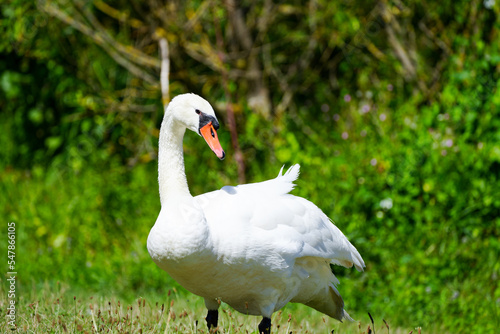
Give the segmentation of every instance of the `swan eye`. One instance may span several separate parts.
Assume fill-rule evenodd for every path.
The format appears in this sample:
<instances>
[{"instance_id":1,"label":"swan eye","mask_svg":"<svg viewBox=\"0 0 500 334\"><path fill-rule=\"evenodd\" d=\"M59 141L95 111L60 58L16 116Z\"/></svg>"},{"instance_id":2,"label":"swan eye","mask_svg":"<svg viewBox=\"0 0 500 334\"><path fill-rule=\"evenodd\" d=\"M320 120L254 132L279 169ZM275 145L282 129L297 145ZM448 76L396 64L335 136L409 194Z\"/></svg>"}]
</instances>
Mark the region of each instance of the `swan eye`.
<instances>
[{"instance_id":1,"label":"swan eye","mask_svg":"<svg viewBox=\"0 0 500 334\"><path fill-rule=\"evenodd\" d=\"M201 113L201 111L197 109L195 111L199 116Z\"/></svg>"}]
</instances>

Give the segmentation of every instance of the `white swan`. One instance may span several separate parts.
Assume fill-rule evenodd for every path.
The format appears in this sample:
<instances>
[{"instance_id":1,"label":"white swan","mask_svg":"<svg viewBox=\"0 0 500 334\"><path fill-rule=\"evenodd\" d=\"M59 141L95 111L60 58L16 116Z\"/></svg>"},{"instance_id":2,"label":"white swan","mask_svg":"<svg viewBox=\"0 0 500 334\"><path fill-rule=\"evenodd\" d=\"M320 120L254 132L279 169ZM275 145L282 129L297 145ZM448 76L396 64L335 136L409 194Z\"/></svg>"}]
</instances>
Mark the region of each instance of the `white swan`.
<instances>
[{"instance_id":1,"label":"white swan","mask_svg":"<svg viewBox=\"0 0 500 334\"><path fill-rule=\"evenodd\" d=\"M174 98L167 107L161 126L159 142L159 183L161 210L155 224L150 232L147 243L149 253L156 264L189 291L204 298L208 313L206 319L208 328L217 327L217 310L221 300L241 313L262 316L264 320L258 325L259 333L270 333L272 314L289 302L302 303L338 320L351 319L343 308L344 303L336 287L338 281L331 271L330 263L363 270L364 262L356 249L322 211L308 200L289 194L299 173L299 165L294 165L284 175L281 170L277 178L263 182L236 186L226 186L219 190L194 197L190 194L185 176L182 141L186 128L202 135L216 155L222 160L225 156L217 137L218 122L211 106L206 100L194 94L184 94ZM206 173L202 168L197 173Z\"/></svg>"}]
</instances>

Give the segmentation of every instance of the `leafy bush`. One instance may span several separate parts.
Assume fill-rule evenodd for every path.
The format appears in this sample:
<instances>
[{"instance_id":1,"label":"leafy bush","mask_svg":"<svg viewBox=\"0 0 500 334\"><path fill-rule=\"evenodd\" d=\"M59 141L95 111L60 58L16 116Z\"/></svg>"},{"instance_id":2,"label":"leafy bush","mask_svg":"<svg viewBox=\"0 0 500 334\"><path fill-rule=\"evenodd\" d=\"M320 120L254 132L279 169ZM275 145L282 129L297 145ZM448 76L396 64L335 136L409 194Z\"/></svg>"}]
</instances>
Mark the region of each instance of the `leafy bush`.
<instances>
[{"instance_id":1,"label":"leafy bush","mask_svg":"<svg viewBox=\"0 0 500 334\"><path fill-rule=\"evenodd\" d=\"M498 6L464 1L449 3L368 3L365 7L347 3L313 2L309 6L273 3L269 17L263 4L245 4L243 14L256 46L255 56L234 40L231 11L223 6L211 8L201 1L159 9L122 4L124 16L117 16L100 2L82 8L62 7L62 13L92 12L117 42L135 45L146 55L155 55L157 42L151 42L151 28L168 39L171 47L171 95L195 90L213 103L222 125L219 136L229 158L220 163L197 136L189 133L184 142L187 176L193 195L236 183L241 174L235 156L240 149L245 161L244 177L251 183L274 177L281 166L299 162L302 167L295 194L311 199L328 214L359 250L368 265L364 273L335 267L348 311L355 317L368 311L396 326L417 326L462 332L493 332L499 327L500 291L497 280L500 273L500 117L498 21ZM18 224L19 284L24 287L60 280L78 288L134 295L146 290L161 293L176 284L155 266L146 252L146 239L159 211L156 163L158 129L162 115L159 88L146 80L148 75L157 75L155 66L144 70L145 79L131 75L88 35L83 39L74 27L53 19L47 9L28 2L17 1L7 6L0 27L6 38L0 44L3 60L0 64L0 169L0 215ZM261 82L267 89L271 111L269 115L249 103L255 83L249 75L252 61L260 65ZM228 106L233 110L237 127L230 129ZM238 145L231 141L231 130L238 134Z\"/></svg>"}]
</instances>

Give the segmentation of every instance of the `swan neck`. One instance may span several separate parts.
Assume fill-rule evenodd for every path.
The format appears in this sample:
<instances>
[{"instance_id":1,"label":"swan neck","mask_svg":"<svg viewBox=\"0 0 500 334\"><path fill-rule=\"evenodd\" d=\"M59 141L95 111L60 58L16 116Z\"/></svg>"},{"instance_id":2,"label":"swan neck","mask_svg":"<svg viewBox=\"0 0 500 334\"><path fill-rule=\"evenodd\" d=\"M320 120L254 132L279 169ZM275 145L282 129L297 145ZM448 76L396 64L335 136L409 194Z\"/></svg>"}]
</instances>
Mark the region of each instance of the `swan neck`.
<instances>
[{"instance_id":1,"label":"swan neck","mask_svg":"<svg viewBox=\"0 0 500 334\"><path fill-rule=\"evenodd\" d=\"M169 113L166 113L161 125L159 139L158 168L158 174L160 198L163 207L168 200L186 196L191 197L188 186L185 171L183 152L183 139L186 128L182 125L177 123Z\"/></svg>"}]
</instances>

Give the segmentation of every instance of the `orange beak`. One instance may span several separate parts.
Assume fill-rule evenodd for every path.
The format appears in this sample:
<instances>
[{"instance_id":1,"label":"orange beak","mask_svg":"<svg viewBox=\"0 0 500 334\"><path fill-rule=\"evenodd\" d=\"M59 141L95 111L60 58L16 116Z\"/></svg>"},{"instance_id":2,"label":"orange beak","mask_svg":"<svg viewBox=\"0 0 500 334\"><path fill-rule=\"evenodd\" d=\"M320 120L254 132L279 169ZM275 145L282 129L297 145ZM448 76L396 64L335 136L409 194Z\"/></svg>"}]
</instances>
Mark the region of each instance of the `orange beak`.
<instances>
[{"instance_id":1,"label":"orange beak","mask_svg":"<svg viewBox=\"0 0 500 334\"><path fill-rule=\"evenodd\" d=\"M212 122L210 122L204 126L200 129L200 133L203 137L209 146L219 159L222 160L225 158L225 153L222 148L218 139L217 133L212 124Z\"/></svg>"}]
</instances>

